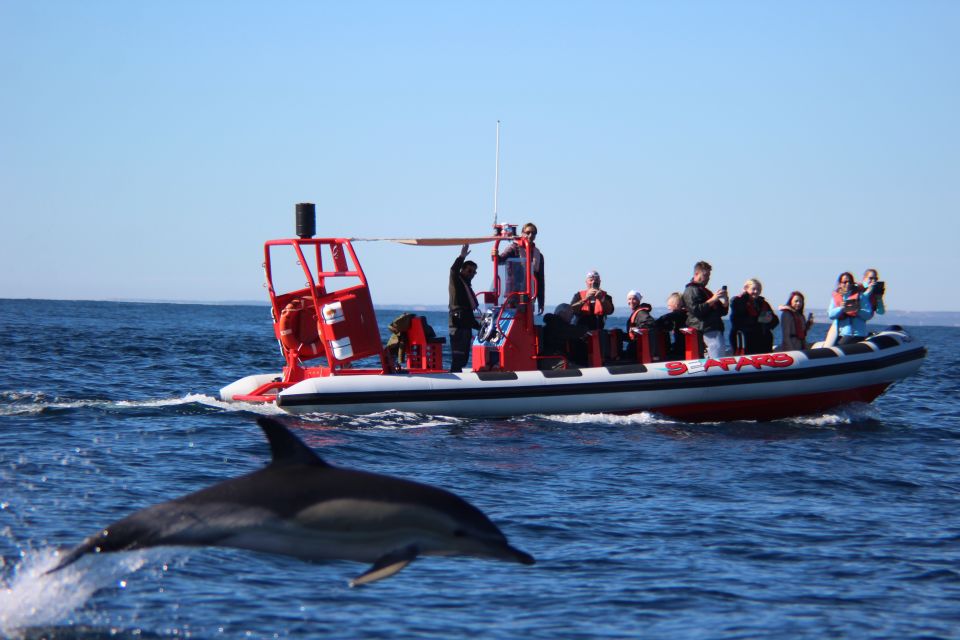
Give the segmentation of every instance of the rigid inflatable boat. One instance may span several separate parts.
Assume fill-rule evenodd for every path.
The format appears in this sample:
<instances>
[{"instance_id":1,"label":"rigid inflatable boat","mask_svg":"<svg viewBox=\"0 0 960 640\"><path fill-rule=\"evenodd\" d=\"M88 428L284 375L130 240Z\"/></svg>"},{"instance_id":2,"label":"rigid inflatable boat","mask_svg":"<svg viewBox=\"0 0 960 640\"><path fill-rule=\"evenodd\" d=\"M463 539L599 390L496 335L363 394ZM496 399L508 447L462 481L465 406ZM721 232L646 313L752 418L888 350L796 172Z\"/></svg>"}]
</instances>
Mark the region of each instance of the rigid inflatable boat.
<instances>
[{"instance_id":1,"label":"rigid inflatable boat","mask_svg":"<svg viewBox=\"0 0 960 640\"><path fill-rule=\"evenodd\" d=\"M272 309L274 333L286 364L280 372L250 375L223 388L219 394L224 401L272 402L289 413L367 414L390 409L451 416L509 416L529 414L614 413L654 412L689 421L762 420L819 412L849 402L871 402L892 384L914 373L921 366L927 350L899 326L883 330L859 343L805 350L709 359L701 357L702 343L694 330L685 330L684 360L661 360L652 337L641 330L625 354L616 348L601 348L605 331L586 335L586 366L574 365L567 353L544 353L543 326L535 324L536 279L532 277L533 242L517 234L515 225L496 225L493 237L408 241L417 244L494 243L496 257L502 243L517 243L509 258L491 257L495 264L492 290L478 294L485 305L482 327L472 346L473 370L451 374L442 367L443 338L433 337L422 317L410 316L396 341L400 348L392 352L383 345L368 283L349 238L314 238L313 204L297 205L297 238L266 242L264 270ZM306 287L278 293L274 280L275 253L284 250L306 279Z\"/></svg>"}]
</instances>

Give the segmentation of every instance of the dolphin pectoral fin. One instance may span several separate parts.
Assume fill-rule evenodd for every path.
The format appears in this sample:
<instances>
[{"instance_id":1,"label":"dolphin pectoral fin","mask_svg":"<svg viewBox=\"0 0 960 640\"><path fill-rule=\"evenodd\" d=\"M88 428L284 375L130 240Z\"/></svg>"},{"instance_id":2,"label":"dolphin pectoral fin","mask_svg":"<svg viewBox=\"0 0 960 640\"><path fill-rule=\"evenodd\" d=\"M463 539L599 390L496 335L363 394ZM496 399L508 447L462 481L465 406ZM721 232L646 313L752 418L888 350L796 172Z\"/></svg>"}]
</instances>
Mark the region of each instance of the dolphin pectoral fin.
<instances>
[{"instance_id":1,"label":"dolphin pectoral fin","mask_svg":"<svg viewBox=\"0 0 960 640\"><path fill-rule=\"evenodd\" d=\"M356 587L389 577L397 573L412 562L419 554L419 548L415 543L390 552L381 557L365 572L349 582L349 587Z\"/></svg>"}]
</instances>

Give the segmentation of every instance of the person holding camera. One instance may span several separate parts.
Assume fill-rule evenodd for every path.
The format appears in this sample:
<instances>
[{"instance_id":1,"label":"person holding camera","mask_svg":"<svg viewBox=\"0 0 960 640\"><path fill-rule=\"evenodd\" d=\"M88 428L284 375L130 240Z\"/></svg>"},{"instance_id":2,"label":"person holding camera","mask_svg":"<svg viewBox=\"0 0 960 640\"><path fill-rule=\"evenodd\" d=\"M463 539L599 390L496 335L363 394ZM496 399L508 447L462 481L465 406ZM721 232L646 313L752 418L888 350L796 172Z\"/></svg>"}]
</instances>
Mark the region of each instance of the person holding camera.
<instances>
[{"instance_id":1,"label":"person holding camera","mask_svg":"<svg viewBox=\"0 0 960 640\"><path fill-rule=\"evenodd\" d=\"M869 296L864 295L850 272L844 272L839 275L828 310L828 318L835 323L838 338L837 344L847 344L861 341L867 337L866 321L873 317L873 309L870 303Z\"/></svg>"},{"instance_id":2,"label":"person holding camera","mask_svg":"<svg viewBox=\"0 0 960 640\"><path fill-rule=\"evenodd\" d=\"M860 286L864 295L868 297L872 308L875 315L885 315L885 310L883 296L885 292L885 283L878 280L878 273L876 269L870 268L865 271Z\"/></svg>"},{"instance_id":3,"label":"person holding camera","mask_svg":"<svg viewBox=\"0 0 960 640\"><path fill-rule=\"evenodd\" d=\"M687 284L682 297L683 305L687 311L687 326L699 331L708 357L714 359L723 357L727 355L726 342L723 335L724 331L723 317L729 312L729 300L725 284L716 295L707 288L713 267L705 261L699 261L694 266L693 279Z\"/></svg>"},{"instance_id":4,"label":"person holding camera","mask_svg":"<svg viewBox=\"0 0 960 640\"><path fill-rule=\"evenodd\" d=\"M601 281L599 273L592 269L586 275L585 283L587 288L573 295L570 304L576 316L576 325L585 327L589 330L603 330L605 323L605 318L614 312L614 303L608 293L600 288Z\"/></svg>"}]
</instances>

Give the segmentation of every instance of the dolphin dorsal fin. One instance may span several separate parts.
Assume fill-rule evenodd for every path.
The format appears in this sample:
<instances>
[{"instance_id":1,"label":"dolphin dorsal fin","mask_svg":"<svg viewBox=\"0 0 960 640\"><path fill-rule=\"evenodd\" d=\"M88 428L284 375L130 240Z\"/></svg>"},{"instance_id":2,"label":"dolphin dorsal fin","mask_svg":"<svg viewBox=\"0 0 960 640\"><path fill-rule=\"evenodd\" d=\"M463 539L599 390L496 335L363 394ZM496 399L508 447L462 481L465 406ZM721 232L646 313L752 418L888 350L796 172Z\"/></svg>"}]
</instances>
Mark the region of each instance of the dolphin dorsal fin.
<instances>
[{"instance_id":1,"label":"dolphin dorsal fin","mask_svg":"<svg viewBox=\"0 0 960 640\"><path fill-rule=\"evenodd\" d=\"M256 420L267 437L271 450L272 459L271 466L293 464L302 464L326 467L330 466L286 427L283 423L270 417L262 416Z\"/></svg>"}]
</instances>

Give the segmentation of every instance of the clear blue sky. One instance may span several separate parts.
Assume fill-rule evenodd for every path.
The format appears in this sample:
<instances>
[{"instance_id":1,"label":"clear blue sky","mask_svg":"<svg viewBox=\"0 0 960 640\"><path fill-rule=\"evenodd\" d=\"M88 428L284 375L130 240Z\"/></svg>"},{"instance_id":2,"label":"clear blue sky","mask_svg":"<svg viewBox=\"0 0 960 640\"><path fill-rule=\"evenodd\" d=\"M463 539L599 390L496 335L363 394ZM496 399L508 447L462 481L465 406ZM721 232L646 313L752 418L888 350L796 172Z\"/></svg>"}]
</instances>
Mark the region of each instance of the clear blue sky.
<instances>
[{"instance_id":1,"label":"clear blue sky","mask_svg":"<svg viewBox=\"0 0 960 640\"><path fill-rule=\"evenodd\" d=\"M771 303L781 303L791 289L804 290L813 309L824 308L838 272L875 266L888 284L888 309L960 311L960 296L948 289L957 276L960 194L960 2L370 2L102 1L0 0L0 298L263 300L261 244L265 239L292 235L294 203L316 201L321 236L483 235L492 223L495 122L502 120L500 221L537 222L547 265L547 305L568 300L595 267L622 311L625 291L636 287L655 306L688 281L694 261L705 258L714 265L713 283L738 291L746 278L758 276ZM458 249L359 244L377 304L445 304L447 270ZM489 280L489 265L481 260L481 282Z\"/></svg>"}]
</instances>

